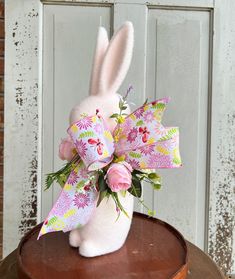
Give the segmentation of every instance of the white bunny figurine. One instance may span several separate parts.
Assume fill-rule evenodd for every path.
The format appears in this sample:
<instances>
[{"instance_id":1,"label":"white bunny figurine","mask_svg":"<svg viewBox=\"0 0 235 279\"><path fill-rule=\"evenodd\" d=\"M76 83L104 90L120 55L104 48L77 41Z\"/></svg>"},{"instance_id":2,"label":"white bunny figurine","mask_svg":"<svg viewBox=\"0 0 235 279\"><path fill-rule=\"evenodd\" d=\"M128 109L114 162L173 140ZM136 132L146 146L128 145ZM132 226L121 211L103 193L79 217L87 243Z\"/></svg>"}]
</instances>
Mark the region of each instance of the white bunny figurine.
<instances>
[{"instance_id":1,"label":"white bunny figurine","mask_svg":"<svg viewBox=\"0 0 235 279\"><path fill-rule=\"evenodd\" d=\"M97 108L112 132L116 125L115 121L109 117L114 113L118 113L120 96L116 93L123 81L129 68L132 56L134 35L133 26L131 22L125 22L112 38L109 42L106 30L101 26L99 29L96 48L93 65L93 69L90 84L90 93L88 97L84 99L81 103L73 108L70 115L70 124L76 123L83 113L90 115L94 115ZM129 216L129 218L121 212L120 216L117 220L117 215L115 202L110 198L104 198L101 203L96 209L90 220L86 225L79 229L71 230L69 238L70 245L74 247L79 247L79 253L83 256L92 257L101 255L115 251L122 247L125 241L129 231L132 219L133 209L133 196L127 192L126 196L119 195L120 202ZM129 106L126 113L130 113Z\"/></svg>"}]
</instances>

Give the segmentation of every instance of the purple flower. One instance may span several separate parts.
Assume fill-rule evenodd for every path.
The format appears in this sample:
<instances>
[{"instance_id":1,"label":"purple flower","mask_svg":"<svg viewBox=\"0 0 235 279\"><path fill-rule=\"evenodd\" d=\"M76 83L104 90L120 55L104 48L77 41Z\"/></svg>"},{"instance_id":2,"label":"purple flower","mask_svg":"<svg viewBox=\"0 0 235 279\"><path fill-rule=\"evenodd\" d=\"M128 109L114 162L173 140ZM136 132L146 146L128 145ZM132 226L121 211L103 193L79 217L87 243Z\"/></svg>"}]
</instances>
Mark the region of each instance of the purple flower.
<instances>
[{"instance_id":1,"label":"purple flower","mask_svg":"<svg viewBox=\"0 0 235 279\"><path fill-rule=\"evenodd\" d=\"M128 159L128 163L132 166L133 169L140 169L140 166L138 161L134 159L130 159L129 161Z\"/></svg>"},{"instance_id":2,"label":"purple flower","mask_svg":"<svg viewBox=\"0 0 235 279\"><path fill-rule=\"evenodd\" d=\"M152 111L147 111L144 116L144 120L148 123L153 121L154 119L154 115Z\"/></svg>"},{"instance_id":3,"label":"purple flower","mask_svg":"<svg viewBox=\"0 0 235 279\"><path fill-rule=\"evenodd\" d=\"M84 208L89 205L90 199L88 195L86 194L81 193L77 193L76 195L75 193L75 196L73 200L74 204L74 205L78 207L78 209L80 208Z\"/></svg>"},{"instance_id":4,"label":"purple flower","mask_svg":"<svg viewBox=\"0 0 235 279\"><path fill-rule=\"evenodd\" d=\"M86 144L81 138L80 140L76 140L76 141L75 145L80 156L81 158L82 156L82 158L86 156L86 150L87 152Z\"/></svg>"},{"instance_id":5,"label":"purple flower","mask_svg":"<svg viewBox=\"0 0 235 279\"><path fill-rule=\"evenodd\" d=\"M150 153L154 152L154 145L145 145L147 146L143 146L139 148L140 152L145 155L152 154Z\"/></svg>"},{"instance_id":6,"label":"purple flower","mask_svg":"<svg viewBox=\"0 0 235 279\"><path fill-rule=\"evenodd\" d=\"M63 190L53 209L52 210L51 214L60 216L64 216L62 215L69 209L70 203L71 202L70 199L69 195L64 191Z\"/></svg>"},{"instance_id":7,"label":"purple flower","mask_svg":"<svg viewBox=\"0 0 235 279\"><path fill-rule=\"evenodd\" d=\"M81 119L76 123L78 124L76 124L78 128L83 129L87 129L88 127L92 127L92 117L85 117Z\"/></svg>"},{"instance_id":8,"label":"purple flower","mask_svg":"<svg viewBox=\"0 0 235 279\"><path fill-rule=\"evenodd\" d=\"M77 173L73 170L72 170L69 176L68 180L68 184L70 184L75 185L73 184L77 183L78 177Z\"/></svg>"},{"instance_id":9,"label":"purple flower","mask_svg":"<svg viewBox=\"0 0 235 279\"><path fill-rule=\"evenodd\" d=\"M127 137L127 140L131 143L135 141L138 134L138 129L134 127L134 128L131 129Z\"/></svg>"},{"instance_id":10,"label":"purple flower","mask_svg":"<svg viewBox=\"0 0 235 279\"><path fill-rule=\"evenodd\" d=\"M144 107L143 106L141 107L134 112L134 115L137 117L135 118L139 118L143 116L144 111Z\"/></svg>"},{"instance_id":11,"label":"purple flower","mask_svg":"<svg viewBox=\"0 0 235 279\"><path fill-rule=\"evenodd\" d=\"M170 156L157 153L152 155L149 158L149 163L151 168L166 168L171 167L172 163L171 158L170 160Z\"/></svg>"}]
</instances>

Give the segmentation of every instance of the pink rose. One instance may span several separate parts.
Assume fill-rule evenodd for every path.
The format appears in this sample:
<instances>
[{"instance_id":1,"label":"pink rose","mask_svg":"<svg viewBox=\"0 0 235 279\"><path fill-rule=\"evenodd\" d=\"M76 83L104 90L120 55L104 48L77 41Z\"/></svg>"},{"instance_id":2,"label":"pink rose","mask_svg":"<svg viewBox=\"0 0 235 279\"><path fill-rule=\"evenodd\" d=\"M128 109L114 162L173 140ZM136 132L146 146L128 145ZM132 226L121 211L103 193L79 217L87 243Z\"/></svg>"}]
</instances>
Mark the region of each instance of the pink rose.
<instances>
[{"instance_id":1,"label":"pink rose","mask_svg":"<svg viewBox=\"0 0 235 279\"><path fill-rule=\"evenodd\" d=\"M107 183L110 188L113 192L117 192L121 190L126 190L130 188L131 186L132 178L131 174L132 170L132 167L126 162L123 162L119 163L112 163L107 172Z\"/></svg>"},{"instance_id":2,"label":"pink rose","mask_svg":"<svg viewBox=\"0 0 235 279\"><path fill-rule=\"evenodd\" d=\"M63 138L59 146L59 155L60 159L64 160L71 161L75 154L76 154L76 150L71 138L69 137L68 137L64 139Z\"/></svg>"}]
</instances>

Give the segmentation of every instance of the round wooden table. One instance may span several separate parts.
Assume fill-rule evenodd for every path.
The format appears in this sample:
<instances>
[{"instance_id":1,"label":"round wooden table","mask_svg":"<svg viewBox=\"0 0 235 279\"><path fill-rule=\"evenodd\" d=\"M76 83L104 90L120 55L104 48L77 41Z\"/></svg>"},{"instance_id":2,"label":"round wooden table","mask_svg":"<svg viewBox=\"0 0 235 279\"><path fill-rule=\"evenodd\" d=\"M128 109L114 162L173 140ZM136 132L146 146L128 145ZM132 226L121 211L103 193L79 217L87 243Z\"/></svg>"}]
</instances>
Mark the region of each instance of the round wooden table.
<instances>
[{"instance_id":1,"label":"round wooden table","mask_svg":"<svg viewBox=\"0 0 235 279\"><path fill-rule=\"evenodd\" d=\"M187 279L221 279L225 278L222 274L219 269L213 261L203 252L198 248L189 242L187 242L188 250L189 269ZM14 279L18 278L17 273L17 250L15 250L0 263L0 278L5 279ZM134 214L134 224L131 232L127 241L127 244L131 242L133 238L133 230L137 228L135 231L139 236L141 233L137 226L140 222L138 220L143 218L141 214ZM149 264L145 263L144 274L138 276L138 272L133 276L133 274L127 275L125 278L154 278L148 275L148 265ZM67 235L62 233L56 235L59 239L64 240L64 244L66 248L61 249L65 252L66 249L71 249L67 245ZM107 260L111 260L114 254L109 254L112 256L105 256ZM121 252L114 255L117 257L117 262ZM116 278L118 278L118 270L116 270ZM102 272L102 275L104 271L104 279L105 277L105 268ZM126 259L127 262L131 261L131 259ZM38 243L33 242L37 247ZM154 228L154 233L158 230ZM100 257L98 261L103 261ZM139 245L136 243L135 247ZM121 275L120 278L123 278ZM35 229L39 228L35 227Z\"/></svg>"}]
</instances>

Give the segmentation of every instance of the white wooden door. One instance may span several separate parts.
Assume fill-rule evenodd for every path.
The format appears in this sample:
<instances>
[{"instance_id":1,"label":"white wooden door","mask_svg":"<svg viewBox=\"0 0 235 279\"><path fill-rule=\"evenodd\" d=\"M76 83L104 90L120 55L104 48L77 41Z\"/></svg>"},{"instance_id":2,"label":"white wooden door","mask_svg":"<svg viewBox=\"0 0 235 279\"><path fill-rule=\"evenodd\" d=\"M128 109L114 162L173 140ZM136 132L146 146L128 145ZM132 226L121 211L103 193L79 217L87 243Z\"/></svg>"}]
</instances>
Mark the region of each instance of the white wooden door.
<instances>
[{"instance_id":1,"label":"white wooden door","mask_svg":"<svg viewBox=\"0 0 235 279\"><path fill-rule=\"evenodd\" d=\"M119 93L124 93L129 84L133 84L134 92L130 100L138 106L147 98L151 100L169 95L172 100L165 113L163 123L167 126L180 126L180 146L183 163L182 169L160 171L163 178L163 188L155 194L149 187L145 187L143 198L157 213L157 217L166 221L175 226L186 238L209 252L226 272L232 272L232 258L235 250L232 245L234 220L233 213L233 194L232 164L234 148L232 144L235 132L231 128L235 101L231 92L235 89L232 80L234 75L235 43L231 33L235 30L235 22L231 12L235 5L231 0L227 1L227 5L222 5L221 0L170 0L151 1L146 4L144 0L128 1L63 1L13 0L6 0L7 27L6 68L6 91L8 98L6 102L6 120L9 125L6 129L5 176L5 208L4 229L5 254L14 248L20 236L31 226L45 218L57 196L60 188L56 186L48 192L43 191L45 174L61 167L61 162L57 157L59 140L66 136L66 131L70 109L87 95L93 54L98 26L101 24L106 27L110 36L126 19L132 21L135 29L135 42L133 58L129 73ZM24 172L17 170L13 180L11 173L12 166L16 169L20 161ZM13 210L18 211L11 223L7 217ZM21 107L10 94L14 91L21 103ZM18 226L17 239L11 232L14 226ZM12 193L16 193L14 200L14 207L10 209ZM20 158L14 161L11 155L12 151ZM136 210L144 212L143 208L136 203ZM227 240L220 236L227 230ZM18 140L12 136L17 134ZM16 182L23 186L17 187ZM36 171L38 176L33 177ZM28 153L24 155L28 147Z\"/></svg>"}]
</instances>

